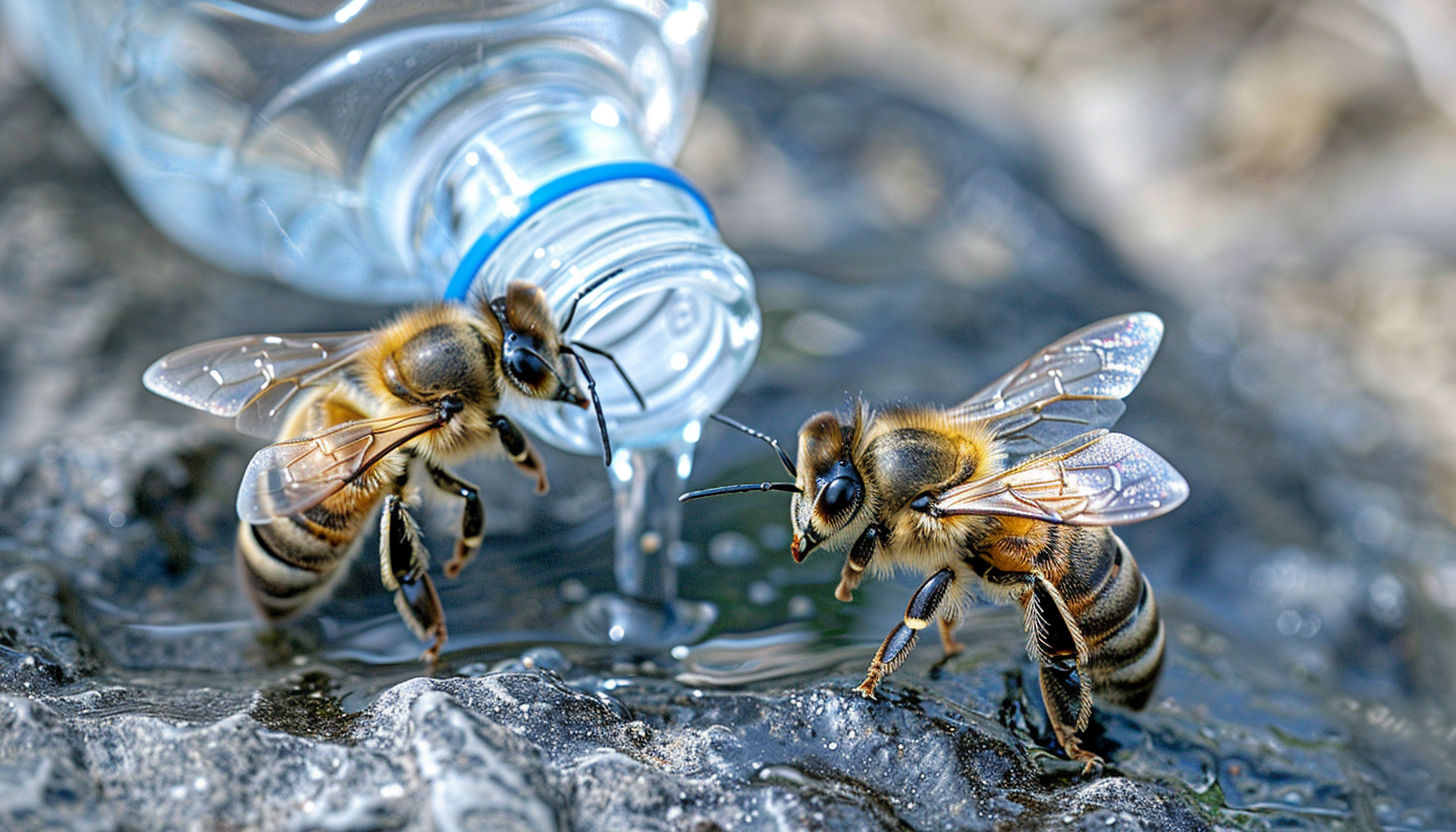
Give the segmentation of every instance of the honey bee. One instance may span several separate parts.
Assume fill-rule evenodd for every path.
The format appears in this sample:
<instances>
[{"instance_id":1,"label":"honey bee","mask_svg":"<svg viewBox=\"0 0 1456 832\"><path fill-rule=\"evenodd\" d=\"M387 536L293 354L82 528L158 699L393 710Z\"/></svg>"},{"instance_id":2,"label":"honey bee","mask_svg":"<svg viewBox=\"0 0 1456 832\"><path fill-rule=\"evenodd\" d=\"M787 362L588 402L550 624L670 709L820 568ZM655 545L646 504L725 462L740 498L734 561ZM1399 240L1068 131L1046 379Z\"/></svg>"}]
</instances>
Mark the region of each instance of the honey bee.
<instances>
[{"instance_id":1,"label":"honey bee","mask_svg":"<svg viewBox=\"0 0 1456 832\"><path fill-rule=\"evenodd\" d=\"M1137 710L1146 704L1161 670L1165 636L1151 588L1123 542L1107 527L1156 517L1177 507L1188 495L1187 483L1171 465L1139 442L1109 431L1157 350L1163 329L1161 320L1148 312L1098 322L1054 342L968 400L954 407L897 405L874 411L857 401L846 419L830 411L814 415L800 428L797 466L772 438L724 417L714 418L772 445L795 482L729 486L684 494L682 499L748 491L792 492L792 555L797 563L818 548L848 550L835 597L847 603L867 569L880 576L905 568L928 576L911 598L904 616L880 646L857 690L873 700L877 686L906 660L921 631L935 620L947 656L962 650L953 633L973 591L995 604L1019 604L1049 721L1061 747L1089 773L1103 761L1078 741L1092 713L1092 696Z\"/></svg>"},{"instance_id":2,"label":"honey bee","mask_svg":"<svg viewBox=\"0 0 1456 832\"><path fill-rule=\"evenodd\" d=\"M520 280L509 284L503 297L468 304L444 303L410 309L372 331L336 334L243 336L206 342L167 355L146 370L143 383L155 393L210 413L235 418L239 431L279 441L260 450L247 467L238 494L237 557L242 584L270 624L291 617L326 599L361 547L365 524L380 504L380 575L406 625L422 640L431 640L421 658L433 664L447 638L443 608L427 570L430 558L408 507L415 499L410 477L421 468L436 487L465 500L460 533L443 573L454 579L480 546L487 517L477 489L445 466L497 446L545 493L549 484L543 462L524 433L497 408L509 395L595 407L605 456L611 458L609 438L594 379L579 351L602 355L615 366L641 407L643 398L611 355L565 337L580 299L609 277L610 273L578 291L565 321L557 327L540 288ZM585 379L586 392L579 386L573 364Z\"/></svg>"}]
</instances>

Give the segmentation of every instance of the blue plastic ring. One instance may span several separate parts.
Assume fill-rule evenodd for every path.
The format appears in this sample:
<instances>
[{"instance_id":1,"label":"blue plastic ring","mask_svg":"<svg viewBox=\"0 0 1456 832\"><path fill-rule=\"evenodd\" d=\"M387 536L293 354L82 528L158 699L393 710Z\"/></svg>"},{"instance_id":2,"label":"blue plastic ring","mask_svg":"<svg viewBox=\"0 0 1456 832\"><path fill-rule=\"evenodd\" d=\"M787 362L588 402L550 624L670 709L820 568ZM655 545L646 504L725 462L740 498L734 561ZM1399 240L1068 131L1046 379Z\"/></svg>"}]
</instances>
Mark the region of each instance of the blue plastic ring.
<instances>
[{"instance_id":1,"label":"blue plastic ring","mask_svg":"<svg viewBox=\"0 0 1456 832\"><path fill-rule=\"evenodd\" d=\"M569 194L600 183L632 179L654 180L674 185L687 193L702 207L710 223L716 227L716 219L707 199L690 181L671 168L647 162L621 162L603 164L572 171L543 184L528 196L524 210L500 232L482 234L464 254L451 277L444 294L446 300L464 300L478 273L489 257L508 236L544 207Z\"/></svg>"}]
</instances>

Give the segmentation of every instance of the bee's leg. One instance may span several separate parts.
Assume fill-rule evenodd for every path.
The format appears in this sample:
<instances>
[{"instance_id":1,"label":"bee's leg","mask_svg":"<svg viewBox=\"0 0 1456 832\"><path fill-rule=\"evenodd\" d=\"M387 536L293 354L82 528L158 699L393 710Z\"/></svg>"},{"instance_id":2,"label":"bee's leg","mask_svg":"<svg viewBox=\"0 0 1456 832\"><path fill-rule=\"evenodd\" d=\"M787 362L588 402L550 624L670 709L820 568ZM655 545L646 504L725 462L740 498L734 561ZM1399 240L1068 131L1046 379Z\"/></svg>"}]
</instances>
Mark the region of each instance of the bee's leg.
<instances>
[{"instance_id":1,"label":"bee's leg","mask_svg":"<svg viewBox=\"0 0 1456 832\"><path fill-rule=\"evenodd\" d=\"M873 699L875 690L879 683L903 663L913 648L920 630L925 628L936 615L939 607L955 579L955 573L949 568L944 568L935 573L924 582L909 602L903 621L897 624L882 644L871 663L865 680L855 689L864 696Z\"/></svg>"},{"instance_id":2,"label":"bee's leg","mask_svg":"<svg viewBox=\"0 0 1456 832\"><path fill-rule=\"evenodd\" d=\"M964 650L965 645L954 638L954 631L959 623L959 619L942 616L937 619L938 628L944 652L946 657L955 656Z\"/></svg>"},{"instance_id":3,"label":"bee's leg","mask_svg":"<svg viewBox=\"0 0 1456 832\"><path fill-rule=\"evenodd\" d=\"M1026 628L1030 635L1029 644L1040 666L1040 686L1047 714L1058 741L1071 759L1084 763L1084 774L1100 769L1104 761L1097 755L1080 747L1078 735L1089 723L1092 710L1091 687L1083 678L1082 669L1086 663L1086 645L1057 588L1044 578L1037 577L1031 588L1025 610Z\"/></svg>"},{"instance_id":4,"label":"bee's leg","mask_svg":"<svg viewBox=\"0 0 1456 832\"><path fill-rule=\"evenodd\" d=\"M880 523L873 523L861 534L852 547L841 573L841 579L835 591L835 597L842 602L852 602L852 592L860 583L864 573L880 545L888 545L889 531Z\"/></svg>"},{"instance_id":5,"label":"bee's leg","mask_svg":"<svg viewBox=\"0 0 1456 832\"><path fill-rule=\"evenodd\" d=\"M447 636L443 610L439 597L427 573L428 553L421 542L417 525L406 509L399 493L395 492L386 497L381 519L380 539L381 555L381 579L385 587L395 591L395 605L402 619L421 640L434 639L420 658L431 665L437 660Z\"/></svg>"},{"instance_id":6,"label":"bee's leg","mask_svg":"<svg viewBox=\"0 0 1456 832\"><path fill-rule=\"evenodd\" d=\"M451 559L444 564L443 571L447 578L455 578L475 553L481 544L486 517L485 510L476 486L459 478L443 467L427 464L427 469L437 487L444 491L461 497L465 500L461 531Z\"/></svg>"},{"instance_id":7,"label":"bee's leg","mask_svg":"<svg viewBox=\"0 0 1456 832\"><path fill-rule=\"evenodd\" d=\"M536 490L537 494L544 494L550 489L544 464L527 437L505 416L497 415L492 417L491 422L497 432L500 442L512 461L525 472L536 477L537 481Z\"/></svg>"}]
</instances>

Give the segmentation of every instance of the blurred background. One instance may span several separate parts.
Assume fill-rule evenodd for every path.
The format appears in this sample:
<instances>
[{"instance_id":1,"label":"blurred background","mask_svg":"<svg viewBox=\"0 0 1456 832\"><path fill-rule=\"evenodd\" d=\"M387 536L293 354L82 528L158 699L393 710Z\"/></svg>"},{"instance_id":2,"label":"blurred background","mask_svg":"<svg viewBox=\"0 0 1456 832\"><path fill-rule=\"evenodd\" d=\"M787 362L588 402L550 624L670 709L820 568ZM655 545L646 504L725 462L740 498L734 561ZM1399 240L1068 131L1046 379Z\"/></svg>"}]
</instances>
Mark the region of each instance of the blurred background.
<instances>
[{"instance_id":1,"label":"blurred background","mask_svg":"<svg viewBox=\"0 0 1456 832\"><path fill-rule=\"evenodd\" d=\"M1426 695L1450 704L1456 683L1447 663L1418 655L1442 646L1456 602L1456 549L1448 527L1456 513L1456 398L1452 221L1456 191L1456 6L1427 0L1263 2L809 2L791 4L730 0L722 4L716 48L721 63L811 86L854 77L964 123L1034 173L1025 179L1065 220L1105 244L1111 267L1083 254L1081 266L1105 275L1120 271L1172 309L1167 347L1183 380L1191 432L1163 451L1193 479L1207 481L1233 511L1208 537L1241 537L1259 556L1232 556L1246 584L1226 586L1243 611L1238 626L1280 634L1274 641L1299 654L1309 642L1340 643L1332 628L1367 626L1340 611L1361 606L1377 622L1405 621L1413 597L1435 620L1397 662L1426 666ZM948 183L944 153L913 118L888 117L837 128L853 137L862 182L847 202L802 174L785 149L709 97L683 158L686 171L712 189L729 239L746 250L821 251L846 210L889 235L900 231L938 279L988 300L1045 286L1031 275L1056 246L1036 238L1037 211L998 200L993 162ZM810 150L835 145L834 107L808 97L787 115ZM825 322L800 315L780 337L825 350ZM901 386L892 393L953 399L971 385ZM1190 541L1206 562L1228 557L1205 542ZM1103 305L1092 288L1081 306L1089 312ZM1207 562L1187 568L1199 575L1227 568ZM978 368L966 377L984 380L995 368ZM868 351L898 351L889 338ZM770 295L776 284L771 270L761 280Z\"/></svg>"},{"instance_id":2,"label":"blurred background","mask_svg":"<svg viewBox=\"0 0 1456 832\"><path fill-rule=\"evenodd\" d=\"M1240 393L1277 404L1281 419L1339 408L1343 445L1356 453L1393 438L1421 445L1432 503L1448 518L1456 514L1452 436L1452 226L1456 203L1456 6L1434 0L1255 2L865 2L779 3L726 0L716 45L722 60L777 76L826 79L848 75L872 78L1036 156L1059 208L1097 232L1140 278L1192 314L1188 336L1209 355L1267 342L1234 361ZM913 223L946 209L955 195L939 191L925 154L884 126L866 163L875 196L888 221ZM684 161L694 174L720 188L742 177L755 149L710 105ZM1009 274L1007 244L991 229L964 222L944 229L946 271L992 282ZM725 222L733 238L803 245L814 237L814 205L776 200L799 224L753 212L736 213L731 195L724 202ZM801 196L806 186L779 176L783 197Z\"/></svg>"},{"instance_id":3,"label":"blurred background","mask_svg":"<svg viewBox=\"0 0 1456 832\"><path fill-rule=\"evenodd\" d=\"M766 326L761 360L726 413L788 441L806 416L861 393L871 400L958 401L1054 338L1106 315L1149 308L1168 322L1163 350L1120 424L1187 475L1194 495L1179 511L1123 534L1156 589L1172 637L1166 680L1148 713L1106 717L1103 738L1128 773L1184 783L1193 794L1219 786L1218 805L1314 829L1334 817L1401 830L1455 824L1456 646L1456 197L1456 6L1437 0L1163 0L1073 3L1050 0L720 0L714 70L680 165L712 198L726 239L756 269ZM10 563L67 556L98 633L91 662L135 671L254 662L245 606L230 586L230 491L252 447L216 423L144 394L140 371L165 350L228 333L366 327L387 311L301 298L274 284L228 276L181 253L143 221L82 137L0 46L0 451L0 552ZM867 583L848 607L831 599L840 562L825 556L796 568L787 557L787 500L748 495L697 504L685 516L681 595L718 605L712 640L681 653L680 677L707 685L853 678L899 615L916 581ZM487 486L492 536L469 578L443 590L460 667L563 636L573 604L611 587L608 496L599 461L548 455L558 493L538 505L514 475L486 465L466 472ZM409 673L410 641L369 570L361 567L301 646L365 679L362 692ZM993 644L945 666L972 705L994 713L1022 661L1014 611L975 611L961 637ZM705 430L694 487L772 478L777 461L758 443L711 426ZM941 685L928 644L893 682ZM32 501L33 484L49 476L62 496ZM91 483L85 473L114 466L135 476ZM504 586L513 605L478 604ZM452 506L430 528L447 535Z\"/></svg>"}]
</instances>

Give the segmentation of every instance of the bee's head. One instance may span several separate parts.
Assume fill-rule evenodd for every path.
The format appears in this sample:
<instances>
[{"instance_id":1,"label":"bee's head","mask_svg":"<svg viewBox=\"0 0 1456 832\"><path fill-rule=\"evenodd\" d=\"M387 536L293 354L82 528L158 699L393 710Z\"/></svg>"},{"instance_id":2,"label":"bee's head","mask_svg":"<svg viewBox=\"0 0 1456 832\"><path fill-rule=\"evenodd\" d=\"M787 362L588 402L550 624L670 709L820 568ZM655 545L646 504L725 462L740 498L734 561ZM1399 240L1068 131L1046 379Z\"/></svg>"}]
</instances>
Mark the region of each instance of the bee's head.
<instances>
[{"instance_id":1,"label":"bee's head","mask_svg":"<svg viewBox=\"0 0 1456 832\"><path fill-rule=\"evenodd\" d=\"M856 523L866 502L866 489L862 472L856 467L855 452L860 426L865 420L864 408L858 404L849 425L844 424L837 415L826 411L812 417L800 428L796 485L800 491L793 496L791 509L794 531L791 553L796 561L801 561L814 549L825 542L837 542Z\"/></svg>"},{"instance_id":2,"label":"bee's head","mask_svg":"<svg viewBox=\"0 0 1456 832\"><path fill-rule=\"evenodd\" d=\"M578 388L575 369L567 357L563 336L555 324L541 288L523 281L511 281L505 295L490 302L490 309L501 324L503 332L500 363L503 375L514 389L531 398L566 402L585 408L590 401Z\"/></svg>"},{"instance_id":3,"label":"bee's head","mask_svg":"<svg viewBox=\"0 0 1456 832\"><path fill-rule=\"evenodd\" d=\"M848 426L835 413L825 412L811 417L799 431L798 461L797 466L773 438L719 414L714 419L771 445L794 481L725 486L687 493L678 498L683 501L718 495L754 491L780 491L792 493L791 515L794 528L791 549L795 561L800 562L814 549L825 543L837 544L859 533L865 526L871 513L863 511L868 499L864 476L855 463L865 426L870 415L863 404L856 402Z\"/></svg>"}]
</instances>

